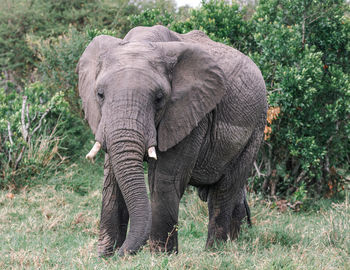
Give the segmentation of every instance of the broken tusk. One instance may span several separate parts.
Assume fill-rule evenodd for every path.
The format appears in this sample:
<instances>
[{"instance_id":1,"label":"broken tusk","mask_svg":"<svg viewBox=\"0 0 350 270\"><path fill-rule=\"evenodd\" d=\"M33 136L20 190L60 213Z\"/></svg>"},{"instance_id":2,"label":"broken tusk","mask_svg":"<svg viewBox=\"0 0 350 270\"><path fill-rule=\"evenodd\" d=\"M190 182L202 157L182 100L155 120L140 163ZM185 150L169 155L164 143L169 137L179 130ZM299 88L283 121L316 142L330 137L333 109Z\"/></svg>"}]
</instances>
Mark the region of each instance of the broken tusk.
<instances>
[{"instance_id":1,"label":"broken tusk","mask_svg":"<svg viewBox=\"0 0 350 270\"><path fill-rule=\"evenodd\" d=\"M98 152L101 148L101 144L99 142L95 142L94 146L92 148L88 154L86 155L86 159L88 159L92 162L94 162L94 158L97 154Z\"/></svg>"},{"instance_id":2,"label":"broken tusk","mask_svg":"<svg viewBox=\"0 0 350 270\"><path fill-rule=\"evenodd\" d=\"M157 157L155 147L153 146L154 147L150 147L148 150L148 156L151 158L155 158L153 159L157 160Z\"/></svg>"}]
</instances>

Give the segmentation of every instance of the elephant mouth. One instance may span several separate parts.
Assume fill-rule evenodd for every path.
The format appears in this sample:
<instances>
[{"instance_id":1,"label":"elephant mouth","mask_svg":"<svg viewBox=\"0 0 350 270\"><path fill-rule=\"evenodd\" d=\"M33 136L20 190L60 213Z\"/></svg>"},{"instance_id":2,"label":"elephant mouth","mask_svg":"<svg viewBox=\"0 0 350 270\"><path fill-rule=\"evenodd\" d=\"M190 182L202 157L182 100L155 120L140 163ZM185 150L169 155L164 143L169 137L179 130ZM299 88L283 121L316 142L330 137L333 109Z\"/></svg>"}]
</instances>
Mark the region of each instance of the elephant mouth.
<instances>
[{"instance_id":1,"label":"elephant mouth","mask_svg":"<svg viewBox=\"0 0 350 270\"><path fill-rule=\"evenodd\" d=\"M101 145L97 140L89 152L86 156L85 158L89 160L93 163L96 156L100 150L101 149ZM153 146L149 148L147 152L148 153L148 157L152 158L156 160L157 160L157 156L155 147Z\"/></svg>"}]
</instances>

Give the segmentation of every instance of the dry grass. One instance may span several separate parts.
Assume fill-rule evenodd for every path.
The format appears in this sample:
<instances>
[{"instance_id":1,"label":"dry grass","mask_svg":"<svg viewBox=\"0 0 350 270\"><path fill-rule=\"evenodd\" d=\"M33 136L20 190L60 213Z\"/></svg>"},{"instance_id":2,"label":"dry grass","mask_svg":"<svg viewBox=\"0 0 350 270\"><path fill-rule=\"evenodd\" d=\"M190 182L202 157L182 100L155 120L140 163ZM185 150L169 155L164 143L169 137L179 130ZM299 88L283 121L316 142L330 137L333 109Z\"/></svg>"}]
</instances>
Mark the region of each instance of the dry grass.
<instances>
[{"instance_id":1,"label":"dry grass","mask_svg":"<svg viewBox=\"0 0 350 270\"><path fill-rule=\"evenodd\" d=\"M94 177L94 184L83 194L75 192L75 188L64 185L53 185L41 186L9 196L7 191L0 192L0 269L201 269L350 269L350 209L348 199L338 202L326 200L319 201L308 206L306 210L295 212L288 210L282 213L275 208L273 202L268 202L254 196L250 197L254 227L248 229L245 225L238 240L234 242L229 242L215 250L204 251L207 231L207 208L205 203L201 202L194 192L190 191L186 194L181 204L179 230L179 243L180 251L179 255L151 254L147 245L138 255L121 258L114 257L106 260L97 257L96 246L98 231L101 194L101 171L94 168L95 174L87 169L85 176L80 169L79 175L71 172L77 168L73 167L65 173L68 179ZM62 175L49 181L60 183Z\"/></svg>"}]
</instances>

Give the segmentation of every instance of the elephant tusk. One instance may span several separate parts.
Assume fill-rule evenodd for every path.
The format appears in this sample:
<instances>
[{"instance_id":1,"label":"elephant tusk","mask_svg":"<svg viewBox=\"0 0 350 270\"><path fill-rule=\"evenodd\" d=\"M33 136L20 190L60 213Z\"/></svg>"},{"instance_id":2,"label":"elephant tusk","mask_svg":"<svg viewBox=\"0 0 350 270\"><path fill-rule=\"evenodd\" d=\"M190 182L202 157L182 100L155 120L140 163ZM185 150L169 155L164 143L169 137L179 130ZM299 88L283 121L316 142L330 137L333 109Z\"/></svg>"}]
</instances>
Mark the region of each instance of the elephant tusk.
<instances>
[{"instance_id":1,"label":"elephant tusk","mask_svg":"<svg viewBox=\"0 0 350 270\"><path fill-rule=\"evenodd\" d=\"M86 159L89 159L92 163L94 162L94 158L97 154L98 152L101 148L101 144L99 142L95 142L94 146L92 148L88 154L86 155Z\"/></svg>"},{"instance_id":2,"label":"elephant tusk","mask_svg":"<svg viewBox=\"0 0 350 270\"><path fill-rule=\"evenodd\" d=\"M155 158L153 159L157 160L157 157L155 147L153 146L154 147L150 147L148 150L148 156L151 158Z\"/></svg>"}]
</instances>

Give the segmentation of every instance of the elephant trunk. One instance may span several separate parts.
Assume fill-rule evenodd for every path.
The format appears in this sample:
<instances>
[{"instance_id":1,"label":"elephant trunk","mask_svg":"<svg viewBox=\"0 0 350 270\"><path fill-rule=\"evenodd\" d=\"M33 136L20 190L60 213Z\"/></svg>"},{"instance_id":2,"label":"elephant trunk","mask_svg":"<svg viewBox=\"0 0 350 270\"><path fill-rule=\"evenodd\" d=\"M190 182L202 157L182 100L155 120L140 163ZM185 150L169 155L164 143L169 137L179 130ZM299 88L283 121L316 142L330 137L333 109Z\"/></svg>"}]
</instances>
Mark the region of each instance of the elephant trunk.
<instances>
[{"instance_id":1,"label":"elephant trunk","mask_svg":"<svg viewBox=\"0 0 350 270\"><path fill-rule=\"evenodd\" d=\"M107 143L108 153L111 159L113 170L125 201L130 217L130 228L127 236L123 244L118 253L121 257L127 253L135 253L141 246L145 244L149 237L151 226L151 209L147 193L144 176L143 165L143 160L145 149L144 137L139 131L123 129L110 133L110 138Z\"/></svg>"}]
</instances>

